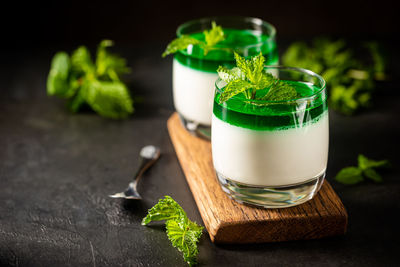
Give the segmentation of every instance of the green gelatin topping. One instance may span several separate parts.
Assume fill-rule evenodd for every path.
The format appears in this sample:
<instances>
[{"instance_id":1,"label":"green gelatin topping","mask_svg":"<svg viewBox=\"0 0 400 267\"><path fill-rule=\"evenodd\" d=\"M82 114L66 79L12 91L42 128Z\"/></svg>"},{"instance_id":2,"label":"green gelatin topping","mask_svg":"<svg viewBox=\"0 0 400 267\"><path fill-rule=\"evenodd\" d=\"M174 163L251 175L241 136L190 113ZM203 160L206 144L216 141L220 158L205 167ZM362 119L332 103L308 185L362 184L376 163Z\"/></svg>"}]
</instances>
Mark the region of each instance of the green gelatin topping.
<instances>
[{"instance_id":1,"label":"green gelatin topping","mask_svg":"<svg viewBox=\"0 0 400 267\"><path fill-rule=\"evenodd\" d=\"M217 44L216 47L221 49L212 50L205 55L202 48L196 45L192 47L191 51L185 50L179 51L174 55L174 59L180 63L190 68L207 72L216 72L219 66L224 66L230 68L234 67L236 65L233 56L232 49L241 54L246 51L245 55L248 57L256 55L261 52L266 58L266 65L273 65L278 63L278 57L276 43L274 39L270 39L268 35L258 33L254 31L247 30L227 29L224 28L224 32L226 39ZM204 34L201 32L189 35L199 40L204 41Z\"/></svg>"},{"instance_id":2,"label":"green gelatin topping","mask_svg":"<svg viewBox=\"0 0 400 267\"><path fill-rule=\"evenodd\" d=\"M231 98L225 102L220 103L219 99L221 95L217 89L214 100L213 114L219 119L232 125L253 130L268 131L282 130L301 127L318 121L321 117L326 115L328 110L327 101L327 97L325 91L319 92L321 88L304 82L284 81L293 86L299 94L301 98L297 100L282 102L270 102L258 100L250 100L245 98L244 94L239 94Z\"/></svg>"}]
</instances>

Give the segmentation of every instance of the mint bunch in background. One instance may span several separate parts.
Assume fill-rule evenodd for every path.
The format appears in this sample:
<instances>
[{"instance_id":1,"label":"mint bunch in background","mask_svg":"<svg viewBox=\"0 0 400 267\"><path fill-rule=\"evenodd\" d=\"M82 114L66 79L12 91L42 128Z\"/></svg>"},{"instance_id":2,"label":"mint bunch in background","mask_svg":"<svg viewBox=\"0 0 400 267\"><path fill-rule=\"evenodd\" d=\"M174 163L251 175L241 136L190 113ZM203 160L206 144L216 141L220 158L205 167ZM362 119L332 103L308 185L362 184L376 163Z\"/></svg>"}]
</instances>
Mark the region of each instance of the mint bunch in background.
<instances>
[{"instance_id":1,"label":"mint bunch in background","mask_svg":"<svg viewBox=\"0 0 400 267\"><path fill-rule=\"evenodd\" d=\"M92 109L100 115L107 118L118 119L126 118L133 113L133 101L130 95L127 87L120 79L120 75L131 72L126 65L126 60L107 51L107 47L113 46L113 42L109 40L102 40L98 47L96 57L93 62L89 51L85 46L81 46L73 52L70 57L66 52L59 52L53 57L50 70L47 81L47 91L48 95L52 95L68 99L68 108L73 112L78 112L84 105L88 105Z\"/></svg>"},{"instance_id":2,"label":"mint bunch in background","mask_svg":"<svg viewBox=\"0 0 400 267\"><path fill-rule=\"evenodd\" d=\"M281 101L294 99L299 96L295 88L287 83L276 78L271 74L264 71L265 58L260 51L260 54L249 59L246 59L235 52L234 55L237 66L231 69L221 66L220 65L217 71L220 79L227 83L222 92L219 101L221 103L226 101L242 92L247 99L275 101ZM257 94L257 91L261 90L269 88L267 92L261 95Z\"/></svg>"},{"instance_id":3,"label":"mint bunch in background","mask_svg":"<svg viewBox=\"0 0 400 267\"><path fill-rule=\"evenodd\" d=\"M333 41L327 38L317 38L313 40L312 45L308 45L304 42L296 42L289 46L282 58L283 65L290 66L299 67L311 70L321 75L326 81L329 95L330 107L339 112L346 115L350 115L362 108L369 107L371 103L372 94L376 86L376 82L387 79L386 70L386 62L377 43L372 42L366 43L357 49L357 52L365 52L359 56L356 56L355 51L351 50L344 40L339 40Z\"/></svg>"},{"instance_id":4,"label":"mint bunch in background","mask_svg":"<svg viewBox=\"0 0 400 267\"><path fill-rule=\"evenodd\" d=\"M165 198L160 200L158 203L149 210L147 216L142 220L142 225L146 225L153 221L161 221L165 220L166 222L167 235L173 246L183 253L184 260L191 266L196 264L198 252L197 244L202 234L203 227L189 220L185 212L177 202L169 196L165 196Z\"/></svg>"},{"instance_id":5,"label":"mint bunch in background","mask_svg":"<svg viewBox=\"0 0 400 267\"><path fill-rule=\"evenodd\" d=\"M382 176L376 171L376 169L389 167L390 165L388 160L384 160L376 161L368 158L361 154L358 157L358 167L353 166L344 168L336 175L335 179L341 183L350 185L359 183L367 179L371 180L378 183L383 182Z\"/></svg>"}]
</instances>

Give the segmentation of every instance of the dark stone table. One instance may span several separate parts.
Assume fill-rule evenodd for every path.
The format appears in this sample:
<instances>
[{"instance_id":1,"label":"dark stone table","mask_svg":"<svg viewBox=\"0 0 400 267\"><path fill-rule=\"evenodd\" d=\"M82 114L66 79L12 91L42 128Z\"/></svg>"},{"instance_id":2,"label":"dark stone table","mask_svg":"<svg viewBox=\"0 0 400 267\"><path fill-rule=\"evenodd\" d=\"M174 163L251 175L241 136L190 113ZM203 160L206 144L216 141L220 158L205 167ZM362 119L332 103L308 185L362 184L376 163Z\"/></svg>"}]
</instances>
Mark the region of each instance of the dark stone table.
<instances>
[{"instance_id":1,"label":"dark stone table","mask_svg":"<svg viewBox=\"0 0 400 267\"><path fill-rule=\"evenodd\" d=\"M139 224L147 210L165 195L170 195L179 202L193 220L202 222L170 141L166 128L166 121L173 111L171 87L171 58L161 60L162 44L151 44L138 47L120 45L117 50L128 59L133 73L127 77L136 98L136 112L129 120L115 121L102 118L90 112L71 114L64 108L64 101L46 95L45 84L51 56L62 47L38 48L7 52L1 51L0 85L0 265L11 266L186 266L180 253L171 246L162 226L143 227ZM350 217L347 235L319 240L250 245L214 245L206 233L200 242L199 266L365 266L393 266L398 264L399 238L399 222L397 214L400 207L399 156L399 88L393 83L380 89L373 108L352 117L347 117L331 112L330 151L327 177L347 208ZM385 183L381 184L367 182L354 186L343 186L332 179L342 167L355 164L358 152L376 159L389 159L393 165L392 170L384 174ZM144 201L122 201L109 198L108 194L124 189L138 164L137 159L140 148L148 143L162 147L162 158L145 176L139 186ZM388 46L392 59L400 59L394 43Z\"/></svg>"}]
</instances>

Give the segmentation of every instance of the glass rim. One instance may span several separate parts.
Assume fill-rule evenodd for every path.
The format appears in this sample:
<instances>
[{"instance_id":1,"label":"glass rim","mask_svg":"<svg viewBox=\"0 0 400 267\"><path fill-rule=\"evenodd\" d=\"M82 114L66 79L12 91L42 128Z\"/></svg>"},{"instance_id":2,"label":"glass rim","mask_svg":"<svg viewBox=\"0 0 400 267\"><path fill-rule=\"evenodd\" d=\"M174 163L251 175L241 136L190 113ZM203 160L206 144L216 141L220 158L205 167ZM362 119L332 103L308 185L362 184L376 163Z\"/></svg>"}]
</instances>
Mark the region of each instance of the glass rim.
<instances>
[{"instance_id":1,"label":"glass rim","mask_svg":"<svg viewBox=\"0 0 400 267\"><path fill-rule=\"evenodd\" d=\"M205 17L188 21L179 25L176 31L177 38L185 34L182 33L183 29L192 25L199 24L208 23L211 25L211 21L224 20L236 20L244 22L249 22L255 25L264 27L269 30L270 30L270 34L268 36L266 40L260 41L253 44L242 46L240 47L247 48L256 47L261 46L267 42L275 39L276 33L276 29L273 25L266 21L259 18L254 17L240 16L214 16L210 17Z\"/></svg>"},{"instance_id":2,"label":"glass rim","mask_svg":"<svg viewBox=\"0 0 400 267\"><path fill-rule=\"evenodd\" d=\"M274 101L268 100L246 99L240 101L244 102L247 102L255 104L288 104L293 102L304 101L310 100L313 99L322 92L326 89L326 82L322 76L310 70L302 68L296 67L292 67L280 65L266 65L265 67L264 65L264 70L268 69L287 70L297 71L317 78L321 83L321 87L317 91L310 95L302 97L292 99L288 100L276 100ZM215 82L215 86L216 90L220 93L222 93L222 89L218 86L218 82L224 81L220 78L219 76ZM231 97L235 99L236 96Z\"/></svg>"}]
</instances>

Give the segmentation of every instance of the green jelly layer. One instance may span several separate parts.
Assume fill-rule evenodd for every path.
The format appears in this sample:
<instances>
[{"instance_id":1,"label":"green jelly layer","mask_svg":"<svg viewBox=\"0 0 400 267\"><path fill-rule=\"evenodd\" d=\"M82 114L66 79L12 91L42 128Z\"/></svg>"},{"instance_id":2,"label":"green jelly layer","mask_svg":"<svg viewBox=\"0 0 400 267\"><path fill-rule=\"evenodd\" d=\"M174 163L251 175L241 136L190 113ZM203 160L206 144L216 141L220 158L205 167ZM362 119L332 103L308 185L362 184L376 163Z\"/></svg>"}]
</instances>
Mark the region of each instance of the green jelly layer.
<instances>
[{"instance_id":1,"label":"green jelly layer","mask_svg":"<svg viewBox=\"0 0 400 267\"><path fill-rule=\"evenodd\" d=\"M326 92L321 92L311 101L298 100L299 103L291 102L293 104L257 104L251 103L241 94L234 97L223 103L219 103L220 93L217 91L214 99L213 114L219 119L232 125L253 130L270 131L282 130L300 127L308 124L317 122L328 110ZM318 87L304 83L299 82L285 81L295 87L302 97L306 97L312 95L320 90ZM300 103L305 104L304 108Z\"/></svg>"},{"instance_id":2,"label":"green jelly layer","mask_svg":"<svg viewBox=\"0 0 400 267\"><path fill-rule=\"evenodd\" d=\"M226 36L225 40L217 44L216 47L226 48L230 48L240 52L246 46L246 56L255 56L261 52L266 58L266 65L273 65L278 63L278 54L275 40L264 34L260 34L249 30L223 29ZM183 65L184 65L193 69L209 72L215 72L220 65L230 68L234 67L236 65L232 53L222 50L212 50L205 56L200 46L194 46L189 54L187 50L180 51L175 54L174 58ZM196 39L204 41L204 33L195 33L190 35ZM252 46L251 45L262 43L262 45Z\"/></svg>"}]
</instances>

